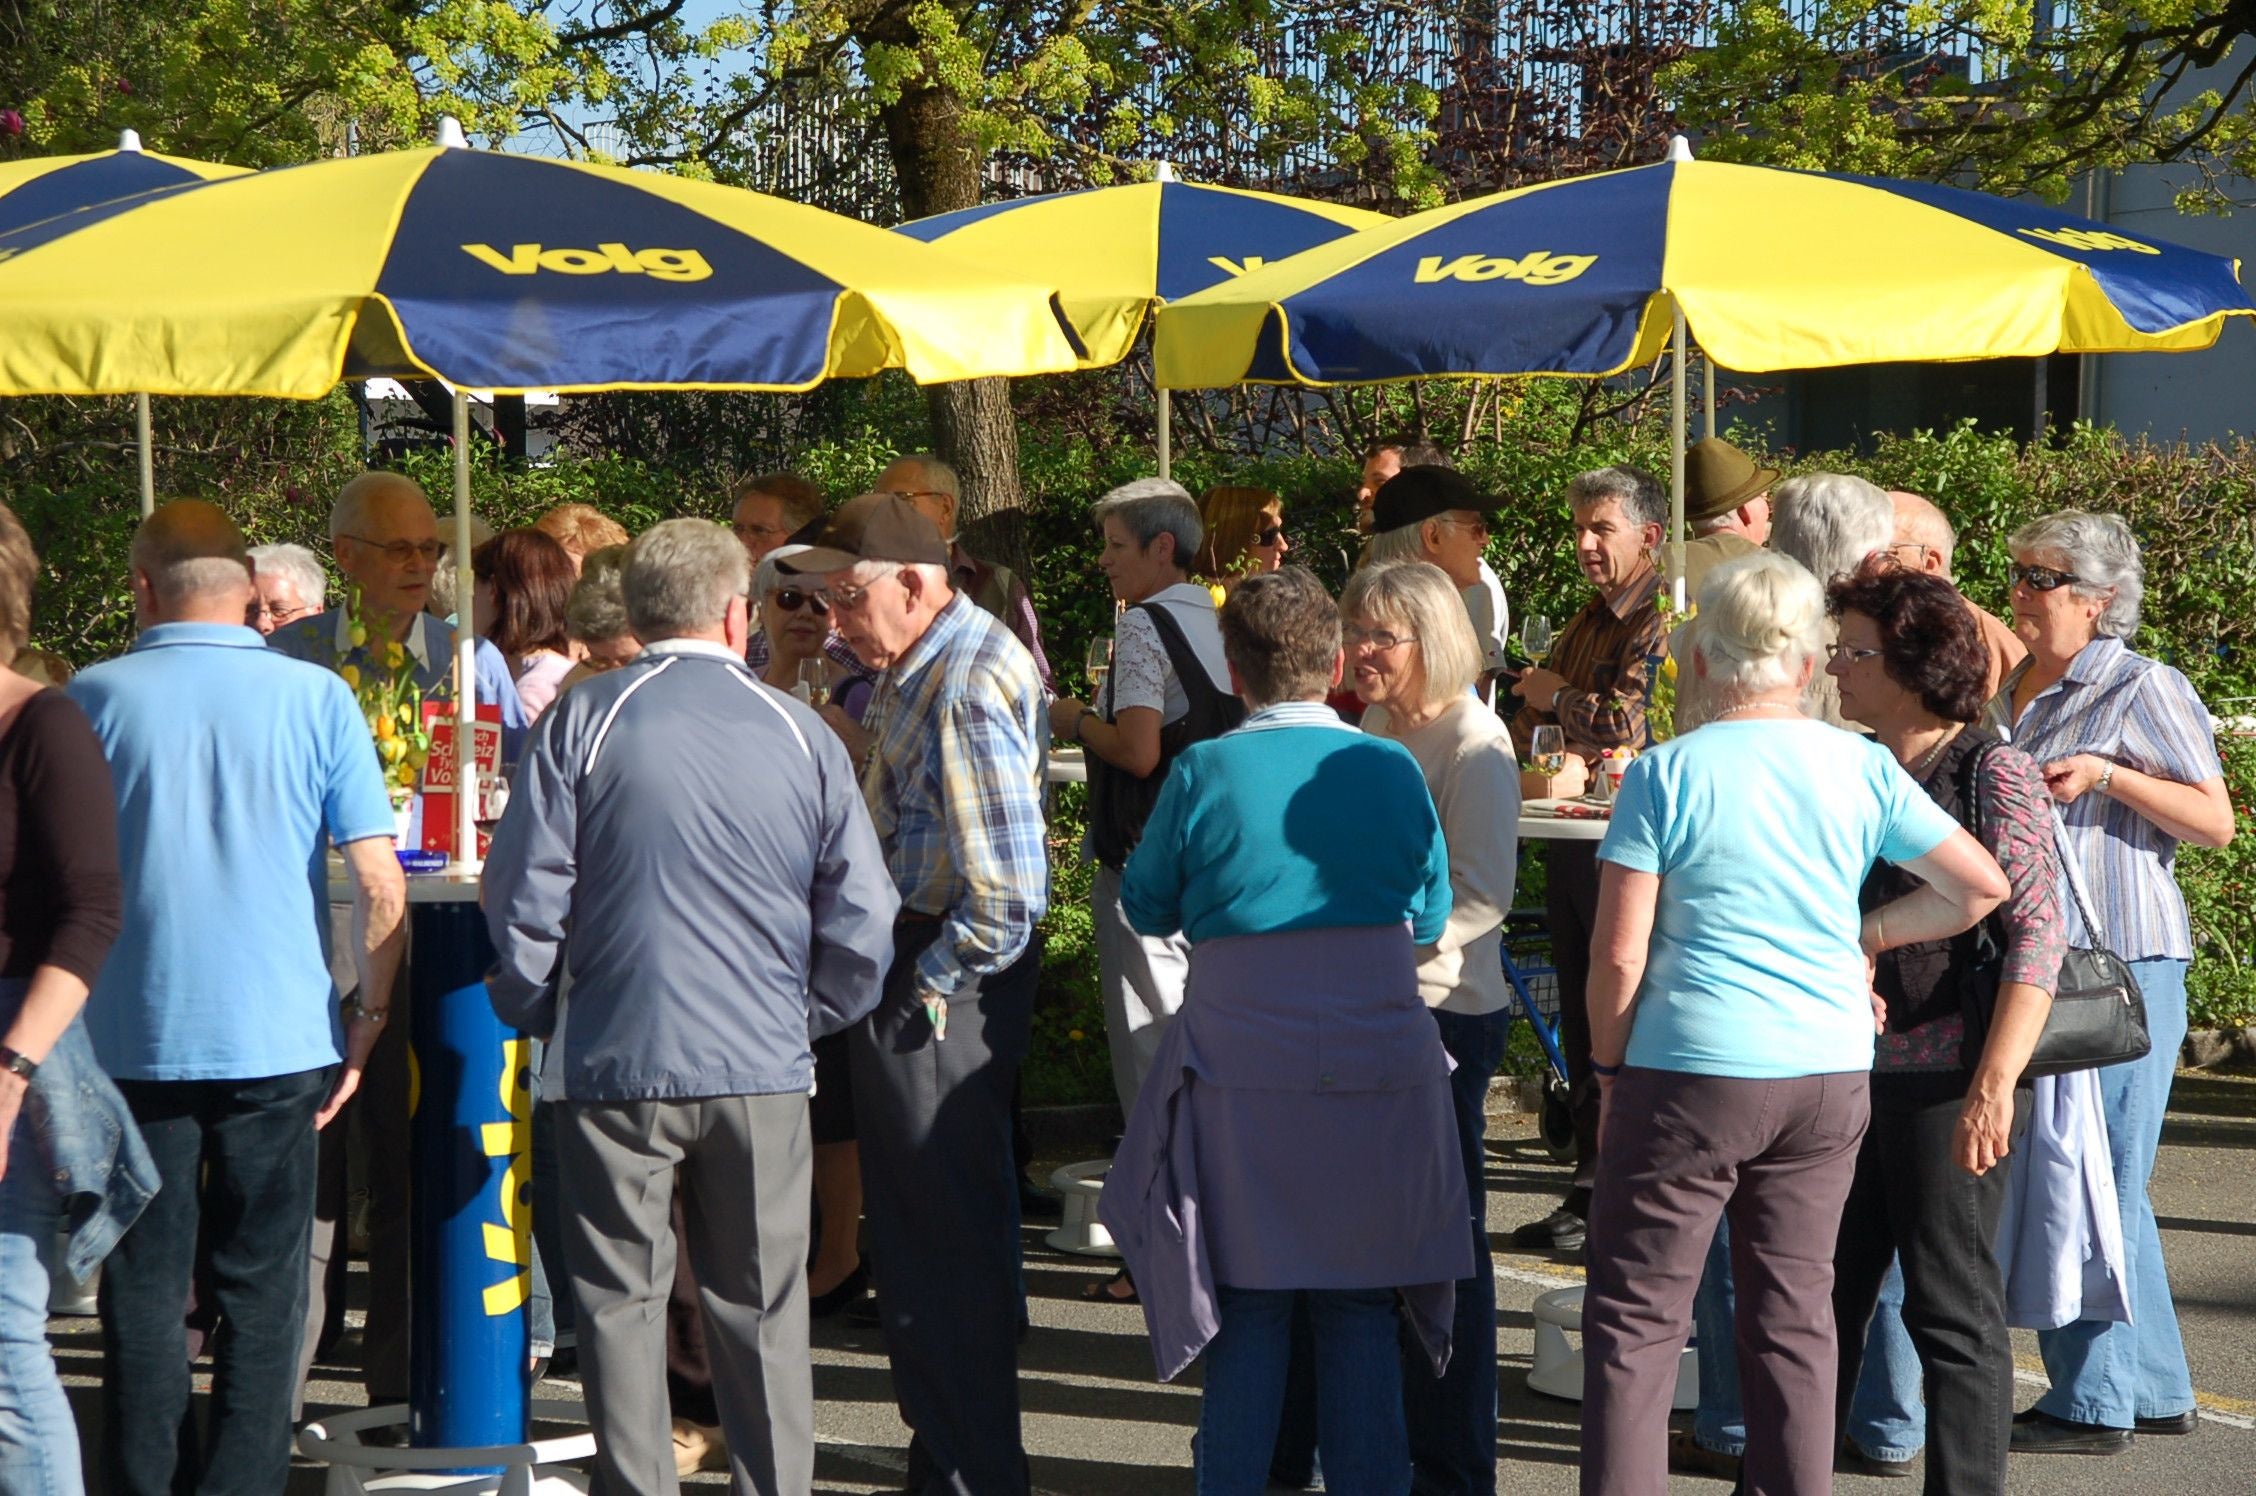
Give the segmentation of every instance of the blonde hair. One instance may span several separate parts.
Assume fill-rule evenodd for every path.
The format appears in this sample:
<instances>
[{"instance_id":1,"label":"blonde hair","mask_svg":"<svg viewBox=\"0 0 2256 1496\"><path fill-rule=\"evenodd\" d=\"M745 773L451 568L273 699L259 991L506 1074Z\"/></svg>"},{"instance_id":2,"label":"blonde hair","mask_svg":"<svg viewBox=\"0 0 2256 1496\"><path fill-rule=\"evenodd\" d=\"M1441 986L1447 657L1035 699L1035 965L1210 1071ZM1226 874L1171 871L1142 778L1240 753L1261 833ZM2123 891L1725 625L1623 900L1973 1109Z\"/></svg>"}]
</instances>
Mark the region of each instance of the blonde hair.
<instances>
[{"instance_id":1,"label":"blonde hair","mask_svg":"<svg viewBox=\"0 0 2256 1496\"><path fill-rule=\"evenodd\" d=\"M1194 571L1208 581L1225 581L1254 544L1262 528L1261 518L1273 509L1282 517L1283 499L1268 489L1242 485L1220 485L1210 488L1198 502L1206 536L1204 544L1199 550Z\"/></svg>"},{"instance_id":2,"label":"blonde hair","mask_svg":"<svg viewBox=\"0 0 2256 1496\"><path fill-rule=\"evenodd\" d=\"M1821 652L1826 615L1823 589L1809 570L1791 557L1766 551L1729 560L1710 571L1700 591L1693 647L1706 666L1714 706L1721 706L1721 697L1742 697L1796 685L1804 666Z\"/></svg>"},{"instance_id":3,"label":"blonde hair","mask_svg":"<svg viewBox=\"0 0 2256 1496\"><path fill-rule=\"evenodd\" d=\"M1482 655L1460 592L1438 567L1423 561L1382 564L1358 570L1346 583L1339 605L1343 620L1363 619L1404 630L1417 641L1423 677L1423 703L1429 705L1467 692L1481 672Z\"/></svg>"},{"instance_id":4,"label":"blonde hair","mask_svg":"<svg viewBox=\"0 0 2256 1496\"><path fill-rule=\"evenodd\" d=\"M554 506L539 517L534 527L553 538L568 551L582 558L595 550L628 544L630 537L625 528L591 505L575 502Z\"/></svg>"}]
</instances>

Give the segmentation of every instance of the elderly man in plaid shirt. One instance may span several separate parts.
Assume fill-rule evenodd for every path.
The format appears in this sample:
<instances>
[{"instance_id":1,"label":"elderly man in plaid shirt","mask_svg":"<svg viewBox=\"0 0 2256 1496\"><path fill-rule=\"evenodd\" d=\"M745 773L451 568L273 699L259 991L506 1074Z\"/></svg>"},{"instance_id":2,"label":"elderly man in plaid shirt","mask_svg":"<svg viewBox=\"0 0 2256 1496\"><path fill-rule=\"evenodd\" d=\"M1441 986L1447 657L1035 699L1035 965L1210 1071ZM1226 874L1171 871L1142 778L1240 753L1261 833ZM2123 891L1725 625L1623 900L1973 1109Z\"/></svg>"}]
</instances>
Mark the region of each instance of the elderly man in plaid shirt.
<instances>
[{"instance_id":1,"label":"elderly man in plaid shirt","mask_svg":"<svg viewBox=\"0 0 2256 1496\"><path fill-rule=\"evenodd\" d=\"M1016 1070L1027 1050L1040 955L1035 926L1046 909L1048 873L1041 800L1047 717L1035 661L1005 626L951 587L948 549L932 521L895 494L866 494L845 504L787 568L816 578L830 604L835 628L865 665L882 672L861 732L835 708L824 713L861 761L864 792L903 906L894 933L895 957L877 1010L852 1032L855 1108L880 1309L901 1416L913 1431L907 1489L913 1492L1009 1496L1029 1490L1016 1380L1020 1317L1018 1202L1009 1109Z\"/></svg>"}]
</instances>

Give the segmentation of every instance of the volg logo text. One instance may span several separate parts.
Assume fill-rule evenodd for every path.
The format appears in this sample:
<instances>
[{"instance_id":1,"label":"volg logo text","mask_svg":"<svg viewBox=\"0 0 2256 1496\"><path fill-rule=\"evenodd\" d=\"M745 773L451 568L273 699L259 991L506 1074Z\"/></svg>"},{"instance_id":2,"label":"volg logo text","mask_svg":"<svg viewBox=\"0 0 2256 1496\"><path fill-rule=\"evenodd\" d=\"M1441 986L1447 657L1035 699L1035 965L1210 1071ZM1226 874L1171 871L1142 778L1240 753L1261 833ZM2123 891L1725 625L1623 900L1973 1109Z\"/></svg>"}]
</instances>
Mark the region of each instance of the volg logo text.
<instances>
[{"instance_id":1,"label":"volg logo text","mask_svg":"<svg viewBox=\"0 0 2256 1496\"><path fill-rule=\"evenodd\" d=\"M2162 252L2158 248L2110 232L2064 228L2057 230L2023 228L2016 231L2022 235L2068 248L2090 251L2122 250L2157 256Z\"/></svg>"},{"instance_id":2,"label":"volg logo text","mask_svg":"<svg viewBox=\"0 0 2256 1496\"><path fill-rule=\"evenodd\" d=\"M1517 259L1469 254L1446 260L1440 256L1421 257L1414 276L1416 284L1432 284L1450 280L1475 283L1496 280L1514 280L1537 286L1555 286L1577 278L1595 263L1597 255L1566 255L1537 250Z\"/></svg>"},{"instance_id":3,"label":"volg logo text","mask_svg":"<svg viewBox=\"0 0 2256 1496\"><path fill-rule=\"evenodd\" d=\"M505 275L530 276L542 270L566 275L645 274L669 282L694 282L712 277L712 268L701 252L691 249L646 248L634 251L621 242L605 242L593 248L549 248L537 243L516 243L506 255L487 244L464 244L459 247L477 261Z\"/></svg>"}]
</instances>

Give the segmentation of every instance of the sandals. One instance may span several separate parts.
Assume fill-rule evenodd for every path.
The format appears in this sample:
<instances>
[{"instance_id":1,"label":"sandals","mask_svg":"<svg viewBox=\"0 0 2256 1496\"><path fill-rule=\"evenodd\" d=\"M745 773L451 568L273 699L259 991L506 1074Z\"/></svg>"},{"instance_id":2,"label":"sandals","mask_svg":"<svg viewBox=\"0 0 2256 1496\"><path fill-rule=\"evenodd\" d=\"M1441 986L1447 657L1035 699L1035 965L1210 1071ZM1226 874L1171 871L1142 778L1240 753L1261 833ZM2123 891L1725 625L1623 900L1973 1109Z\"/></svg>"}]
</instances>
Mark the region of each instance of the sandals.
<instances>
[{"instance_id":1,"label":"sandals","mask_svg":"<svg viewBox=\"0 0 2256 1496\"><path fill-rule=\"evenodd\" d=\"M1129 1271L1123 1267L1110 1278L1099 1283L1087 1284L1082 1287L1080 1295L1083 1300L1128 1305L1141 1304Z\"/></svg>"}]
</instances>

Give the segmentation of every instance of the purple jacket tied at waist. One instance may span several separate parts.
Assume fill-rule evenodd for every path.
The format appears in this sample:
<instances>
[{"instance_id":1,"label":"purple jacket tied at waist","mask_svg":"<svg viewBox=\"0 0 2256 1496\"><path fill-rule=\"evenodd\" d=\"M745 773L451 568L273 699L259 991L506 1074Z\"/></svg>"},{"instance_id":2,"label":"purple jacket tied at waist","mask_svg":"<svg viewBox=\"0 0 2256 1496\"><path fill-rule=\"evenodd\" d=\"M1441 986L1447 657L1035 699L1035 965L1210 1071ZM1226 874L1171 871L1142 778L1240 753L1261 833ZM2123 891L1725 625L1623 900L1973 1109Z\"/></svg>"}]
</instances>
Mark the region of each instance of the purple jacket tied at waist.
<instances>
[{"instance_id":1,"label":"purple jacket tied at waist","mask_svg":"<svg viewBox=\"0 0 2256 1496\"><path fill-rule=\"evenodd\" d=\"M1473 1272L1466 1189L1448 1091L1450 1061L1417 991L1414 944L1407 926L1320 929L1214 939L1194 945L1184 1007L1165 1035L1106 1182L1098 1210L1137 1283L1161 1380L1176 1377L1217 1333L1216 1288L1399 1288L1438 1375L1447 1362L1455 1280Z\"/></svg>"}]
</instances>

